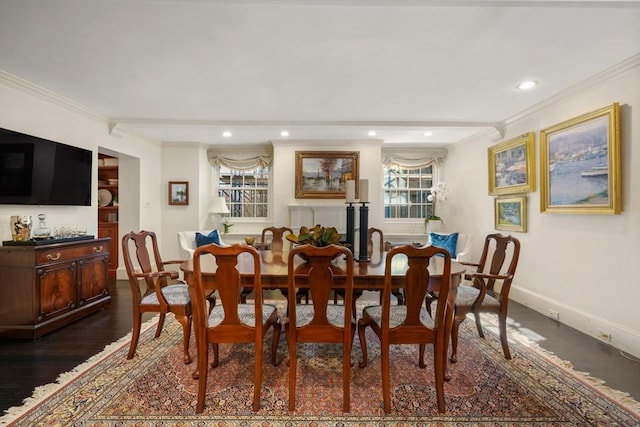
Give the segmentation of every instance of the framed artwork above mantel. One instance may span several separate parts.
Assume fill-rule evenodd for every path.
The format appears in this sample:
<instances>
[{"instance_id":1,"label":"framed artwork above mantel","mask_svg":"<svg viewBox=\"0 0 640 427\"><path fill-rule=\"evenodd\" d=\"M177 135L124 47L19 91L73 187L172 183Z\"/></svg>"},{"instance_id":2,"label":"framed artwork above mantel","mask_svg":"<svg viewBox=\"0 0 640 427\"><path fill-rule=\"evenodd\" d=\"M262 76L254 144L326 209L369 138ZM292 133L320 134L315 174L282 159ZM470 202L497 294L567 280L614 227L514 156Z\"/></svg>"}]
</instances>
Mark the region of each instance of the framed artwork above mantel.
<instances>
[{"instance_id":1,"label":"framed artwork above mantel","mask_svg":"<svg viewBox=\"0 0 640 427\"><path fill-rule=\"evenodd\" d=\"M359 152L335 151L295 151L295 198L342 199L346 198L346 182L354 179L356 186L356 199L359 194Z\"/></svg>"}]
</instances>

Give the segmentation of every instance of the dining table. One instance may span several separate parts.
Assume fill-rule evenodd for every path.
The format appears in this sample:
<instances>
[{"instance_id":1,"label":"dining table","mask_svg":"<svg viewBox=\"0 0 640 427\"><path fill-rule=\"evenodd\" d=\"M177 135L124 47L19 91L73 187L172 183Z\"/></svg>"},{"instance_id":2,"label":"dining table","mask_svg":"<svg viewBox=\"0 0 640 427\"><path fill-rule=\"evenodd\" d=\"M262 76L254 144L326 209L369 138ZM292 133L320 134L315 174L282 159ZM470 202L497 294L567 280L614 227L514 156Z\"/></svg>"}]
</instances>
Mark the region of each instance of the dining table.
<instances>
[{"instance_id":1,"label":"dining table","mask_svg":"<svg viewBox=\"0 0 640 427\"><path fill-rule=\"evenodd\" d=\"M354 293L361 294L364 290L375 291L382 291L384 284L386 251L374 252L367 262L356 261L354 256ZM258 250L260 258L260 273L263 288L288 289L288 252L273 252L269 250ZM457 288L461 282L466 268L460 263L452 261L450 271L450 289L447 305L447 310L445 326L446 336L450 336L451 332ZM207 290L215 290L215 283L216 263L214 257L208 254L200 257L202 285ZM434 295L438 294L442 280L444 258L437 256L430 258L428 291ZM248 254L240 254L238 262L238 269L240 273L242 287L252 287L255 273L252 257ZM403 255L396 255L392 261L392 288L402 288L405 273L408 267L407 257ZM193 283L194 270L193 265L193 259L188 259L180 265L186 283ZM338 257L332 263L334 278L344 274L346 263L345 257ZM294 274L298 272L302 273L309 265L302 259L296 256ZM298 283L303 288L305 283ZM448 347L446 344L445 355ZM447 372L446 377L450 378Z\"/></svg>"}]
</instances>

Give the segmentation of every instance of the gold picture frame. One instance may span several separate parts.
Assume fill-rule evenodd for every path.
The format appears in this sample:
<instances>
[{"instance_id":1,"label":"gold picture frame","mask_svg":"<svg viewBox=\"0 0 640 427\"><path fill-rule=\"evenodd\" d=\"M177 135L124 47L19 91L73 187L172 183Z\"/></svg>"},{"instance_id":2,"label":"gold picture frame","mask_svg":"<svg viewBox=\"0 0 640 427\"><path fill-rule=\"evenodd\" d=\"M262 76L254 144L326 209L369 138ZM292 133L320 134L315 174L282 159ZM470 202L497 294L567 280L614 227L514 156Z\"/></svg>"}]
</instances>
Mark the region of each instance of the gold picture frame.
<instances>
[{"instance_id":1,"label":"gold picture frame","mask_svg":"<svg viewBox=\"0 0 640 427\"><path fill-rule=\"evenodd\" d=\"M535 132L529 132L504 142L488 148L489 175L489 195L499 195L530 192L536 190L535 163Z\"/></svg>"},{"instance_id":2,"label":"gold picture frame","mask_svg":"<svg viewBox=\"0 0 640 427\"><path fill-rule=\"evenodd\" d=\"M180 205L185 206L189 204L189 182L185 181L170 181L168 184L168 205Z\"/></svg>"},{"instance_id":3,"label":"gold picture frame","mask_svg":"<svg viewBox=\"0 0 640 427\"><path fill-rule=\"evenodd\" d=\"M521 196L509 197L496 197L494 210L495 212L495 229L498 230L522 232L527 232L527 199L525 195L519 195Z\"/></svg>"},{"instance_id":4,"label":"gold picture frame","mask_svg":"<svg viewBox=\"0 0 640 427\"><path fill-rule=\"evenodd\" d=\"M359 194L359 152L309 151L295 151L295 198L346 199L346 180L354 180L356 185L356 199Z\"/></svg>"},{"instance_id":5,"label":"gold picture frame","mask_svg":"<svg viewBox=\"0 0 640 427\"><path fill-rule=\"evenodd\" d=\"M619 103L614 103L606 107L574 118L540 131L540 153L541 175L540 212L555 213L604 214L620 214L622 205L621 194L620 130L619 115Z\"/></svg>"}]
</instances>

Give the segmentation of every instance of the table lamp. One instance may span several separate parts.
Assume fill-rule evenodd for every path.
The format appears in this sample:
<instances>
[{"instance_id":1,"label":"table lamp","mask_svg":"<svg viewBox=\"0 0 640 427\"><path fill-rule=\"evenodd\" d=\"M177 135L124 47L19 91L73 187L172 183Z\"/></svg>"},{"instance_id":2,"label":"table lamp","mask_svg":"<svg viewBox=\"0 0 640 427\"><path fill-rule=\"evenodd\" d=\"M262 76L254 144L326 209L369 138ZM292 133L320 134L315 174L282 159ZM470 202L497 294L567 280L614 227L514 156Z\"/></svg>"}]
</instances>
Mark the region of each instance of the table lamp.
<instances>
[{"instance_id":1,"label":"table lamp","mask_svg":"<svg viewBox=\"0 0 640 427\"><path fill-rule=\"evenodd\" d=\"M216 229L220 230L222 218L222 215L231 213L226 204L225 198L221 196L214 196L212 199L209 210L210 213L214 214L216 218L215 225Z\"/></svg>"}]
</instances>

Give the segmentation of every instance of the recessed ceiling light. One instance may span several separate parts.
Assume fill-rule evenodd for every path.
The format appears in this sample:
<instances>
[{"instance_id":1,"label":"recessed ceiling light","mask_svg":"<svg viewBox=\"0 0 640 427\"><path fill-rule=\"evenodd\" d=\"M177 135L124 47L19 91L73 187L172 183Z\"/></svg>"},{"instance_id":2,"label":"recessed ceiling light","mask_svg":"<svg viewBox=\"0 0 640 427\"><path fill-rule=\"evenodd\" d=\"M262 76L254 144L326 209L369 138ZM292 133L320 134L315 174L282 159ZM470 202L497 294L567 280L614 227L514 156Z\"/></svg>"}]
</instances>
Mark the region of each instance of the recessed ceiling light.
<instances>
[{"instance_id":1,"label":"recessed ceiling light","mask_svg":"<svg viewBox=\"0 0 640 427\"><path fill-rule=\"evenodd\" d=\"M368 136L376 136L376 132L374 130L370 130L368 133Z\"/></svg>"},{"instance_id":2,"label":"recessed ceiling light","mask_svg":"<svg viewBox=\"0 0 640 427\"><path fill-rule=\"evenodd\" d=\"M426 131L425 133L424 131L424 136L427 137L433 136L431 135L434 134L430 131Z\"/></svg>"},{"instance_id":3,"label":"recessed ceiling light","mask_svg":"<svg viewBox=\"0 0 640 427\"><path fill-rule=\"evenodd\" d=\"M286 130L284 130L280 132L280 136L285 137L289 136L289 132Z\"/></svg>"},{"instance_id":4,"label":"recessed ceiling light","mask_svg":"<svg viewBox=\"0 0 640 427\"><path fill-rule=\"evenodd\" d=\"M533 81L524 81L517 86L517 88L523 90L527 90L532 88L537 85L537 82Z\"/></svg>"},{"instance_id":5,"label":"recessed ceiling light","mask_svg":"<svg viewBox=\"0 0 640 427\"><path fill-rule=\"evenodd\" d=\"M224 131L222 135L224 136L222 137L228 138L232 136L232 133L229 131Z\"/></svg>"}]
</instances>

